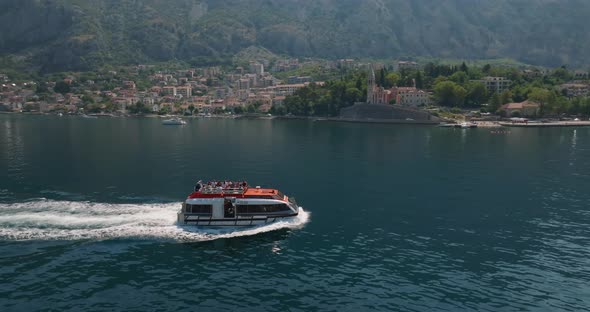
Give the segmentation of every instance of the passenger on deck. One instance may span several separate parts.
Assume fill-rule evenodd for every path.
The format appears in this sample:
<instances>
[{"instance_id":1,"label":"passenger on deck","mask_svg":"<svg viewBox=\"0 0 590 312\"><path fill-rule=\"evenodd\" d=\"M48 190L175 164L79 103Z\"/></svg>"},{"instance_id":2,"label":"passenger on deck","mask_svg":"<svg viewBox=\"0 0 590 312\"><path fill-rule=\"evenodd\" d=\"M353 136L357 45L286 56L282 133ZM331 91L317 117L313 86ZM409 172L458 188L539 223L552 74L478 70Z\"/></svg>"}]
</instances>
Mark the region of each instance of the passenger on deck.
<instances>
[{"instance_id":1,"label":"passenger on deck","mask_svg":"<svg viewBox=\"0 0 590 312\"><path fill-rule=\"evenodd\" d=\"M202 180L199 180L195 186L195 192L199 192L203 187L203 183Z\"/></svg>"}]
</instances>

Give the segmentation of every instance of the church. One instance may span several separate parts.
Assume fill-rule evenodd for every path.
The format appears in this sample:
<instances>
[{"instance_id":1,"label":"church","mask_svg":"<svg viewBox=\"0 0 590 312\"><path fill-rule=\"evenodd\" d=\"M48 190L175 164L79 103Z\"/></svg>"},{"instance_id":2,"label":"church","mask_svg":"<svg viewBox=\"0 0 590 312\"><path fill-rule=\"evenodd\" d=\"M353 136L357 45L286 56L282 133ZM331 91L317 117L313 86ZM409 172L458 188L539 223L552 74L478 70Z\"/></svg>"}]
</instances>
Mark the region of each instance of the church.
<instances>
[{"instance_id":1,"label":"church","mask_svg":"<svg viewBox=\"0 0 590 312\"><path fill-rule=\"evenodd\" d=\"M426 124L436 124L440 122L439 118L431 115L428 111L400 105L393 105L389 104L393 98L399 97L400 93L385 89L376 84L375 73L372 65L369 70L367 81L367 98L366 102L356 103L352 106L341 109L339 120L343 121L360 122L403 123ZM425 94L422 90L417 90Z\"/></svg>"},{"instance_id":2,"label":"church","mask_svg":"<svg viewBox=\"0 0 590 312\"><path fill-rule=\"evenodd\" d=\"M382 87L377 85L376 82L374 67L370 66L370 70L368 75L367 84L368 82L367 89L367 104L389 104L392 98L393 99L391 90L387 90Z\"/></svg>"}]
</instances>

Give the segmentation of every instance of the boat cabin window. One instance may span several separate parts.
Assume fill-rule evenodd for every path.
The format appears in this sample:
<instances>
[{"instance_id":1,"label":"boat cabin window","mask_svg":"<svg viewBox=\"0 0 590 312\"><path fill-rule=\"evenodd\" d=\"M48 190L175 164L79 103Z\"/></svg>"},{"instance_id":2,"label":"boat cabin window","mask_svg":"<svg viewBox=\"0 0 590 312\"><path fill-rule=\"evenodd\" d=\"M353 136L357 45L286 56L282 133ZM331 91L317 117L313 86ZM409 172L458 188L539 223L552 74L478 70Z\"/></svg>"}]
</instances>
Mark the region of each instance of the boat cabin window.
<instances>
[{"instance_id":1,"label":"boat cabin window","mask_svg":"<svg viewBox=\"0 0 590 312\"><path fill-rule=\"evenodd\" d=\"M256 195L254 196L248 196L248 198L253 199L277 199L273 197L274 196L268 195Z\"/></svg>"},{"instance_id":2,"label":"boat cabin window","mask_svg":"<svg viewBox=\"0 0 590 312\"><path fill-rule=\"evenodd\" d=\"M285 204L272 204L270 205L238 205L237 208L238 214L245 214L264 213L268 213L288 211L291 209Z\"/></svg>"},{"instance_id":3,"label":"boat cabin window","mask_svg":"<svg viewBox=\"0 0 590 312\"><path fill-rule=\"evenodd\" d=\"M185 212L187 213L200 214L212 214L212 205L196 205L186 204L185 208Z\"/></svg>"}]
</instances>

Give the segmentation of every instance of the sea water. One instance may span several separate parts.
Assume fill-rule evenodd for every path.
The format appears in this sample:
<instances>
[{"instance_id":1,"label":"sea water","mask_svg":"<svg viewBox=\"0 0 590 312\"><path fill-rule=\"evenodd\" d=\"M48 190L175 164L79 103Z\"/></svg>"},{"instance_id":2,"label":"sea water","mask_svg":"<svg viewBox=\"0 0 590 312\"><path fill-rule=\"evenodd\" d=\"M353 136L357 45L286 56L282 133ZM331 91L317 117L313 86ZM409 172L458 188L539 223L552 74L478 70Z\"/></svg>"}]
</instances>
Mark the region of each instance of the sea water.
<instances>
[{"instance_id":1,"label":"sea water","mask_svg":"<svg viewBox=\"0 0 590 312\"><path fill-rule=\"evenodd\" d=\"M467 310L490 311L582 311L590 308L590 128L488 130L484 129L461 130L431 127L274 120L195 119L180 127L164 127L158 119L141 119L0 115L0 311L153 311L236 311L448 311ZM249 229L201 229L176 225L176 212L198 179L248 180L251 184L278 188L304 207L298 219Z\"/></svg>"}]
</instances>

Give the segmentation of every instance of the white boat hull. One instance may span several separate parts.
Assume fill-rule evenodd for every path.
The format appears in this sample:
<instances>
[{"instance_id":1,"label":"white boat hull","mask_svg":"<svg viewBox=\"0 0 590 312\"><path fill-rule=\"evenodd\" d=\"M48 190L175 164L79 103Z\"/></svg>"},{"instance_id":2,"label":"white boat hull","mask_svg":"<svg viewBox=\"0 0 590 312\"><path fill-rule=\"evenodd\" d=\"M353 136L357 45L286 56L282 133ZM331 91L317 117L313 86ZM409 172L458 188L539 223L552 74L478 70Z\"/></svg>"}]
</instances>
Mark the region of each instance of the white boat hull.
<instances>
[{"instance_id":1,"label":"white boat hull","mask_svg":"<svg viewBox=\"0 0 590 312\"><path fill-rule=\"evenodd\" d=\"M183 213L178 213L178 224L190 226L211 227L241 227L256 226L275 223L275 222L288 221L297 217L299 214L295 214L283 216L266 216L246 217L242 217L231 219L215 219L207 217L203 217L187 215Z\"/></svg>"},{"instance_id":2,"label":"white boat hull","mask_svg":"<svg viewBox=\"0 0 590 312\"><path fill-rule=\"evenodd\" d=\"M165 120L161 123L164 125L186 125L187 123L187 122L181 119L167 119L169 120Z\"/></svg>"}]
</instances>

